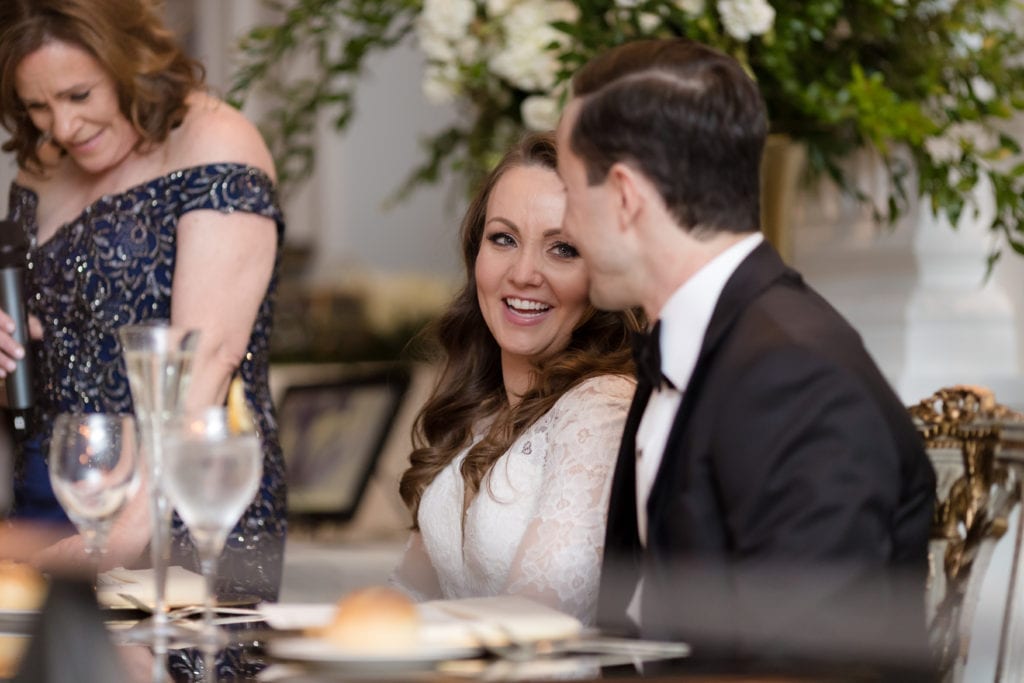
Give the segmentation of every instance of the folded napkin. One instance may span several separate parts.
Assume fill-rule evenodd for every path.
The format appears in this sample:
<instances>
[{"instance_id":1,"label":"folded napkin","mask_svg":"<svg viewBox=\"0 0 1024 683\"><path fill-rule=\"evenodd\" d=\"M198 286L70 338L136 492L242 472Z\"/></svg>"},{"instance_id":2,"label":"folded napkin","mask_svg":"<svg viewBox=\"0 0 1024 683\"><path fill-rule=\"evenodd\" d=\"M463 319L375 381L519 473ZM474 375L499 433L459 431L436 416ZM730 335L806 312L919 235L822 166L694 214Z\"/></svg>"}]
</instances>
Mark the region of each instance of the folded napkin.
<instances>
[{"instance_id":1,"label":"folded napkin","mask_svg":"<svg viewBox=\"0 0 1024 683\"><path fill-rule=\"evenodd\" d=\"M428 601L417 606L421 619L421 638L424 642L454 644L473 644L484 640L491 645L514 639L520 642L567 639L579 635L583 627L578 619L521 596L498 596L494 597ZM284 630L313 629L326 626L333 618L336 608L334 604L309 604L263 603L256 608L272 628Z\"/></svg>"},{"instance_id":2,"label":"folded napkin","mask_svg":"<svg viewBox=\"0 0 1024 683\"><path fill-rule=\"evenodd\" d=\"M511 595L505 596L428 601L418 606L425 623L436 629L460 630L468 634L470 638L483 639L488 643L495 644L508 640L527 642L561 640L578 636L583 628L582 623L574 617L524 597Z\"/></svg>"},{"instance_id":3,"label":"folded napkin","mask_svg":"<svg viewBox=\"0 0 1024 683\"><path fill-rule=\"evenodd\" d=\"M97 599L103 607L135 609L139 606L122 596L128 594L153 610L155 597L154 569L130 570L118 567L97 576ZM169 607L173 608L203 603L205 583L201 575L179 566L168 567L165 595Z\"/></svg>"}]
</instances>

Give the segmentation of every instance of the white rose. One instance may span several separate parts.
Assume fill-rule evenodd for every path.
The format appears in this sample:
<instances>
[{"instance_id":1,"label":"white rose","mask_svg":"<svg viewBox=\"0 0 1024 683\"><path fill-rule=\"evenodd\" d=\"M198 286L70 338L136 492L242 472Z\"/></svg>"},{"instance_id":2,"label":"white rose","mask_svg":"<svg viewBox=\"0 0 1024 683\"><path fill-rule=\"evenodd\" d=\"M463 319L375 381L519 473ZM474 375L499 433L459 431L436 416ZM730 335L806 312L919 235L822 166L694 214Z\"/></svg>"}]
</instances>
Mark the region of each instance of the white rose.
<instances>
[{"instance_id":1,"label":"white rose","mask_svg":"<svg viewBox=\"0 0 1024 683\"><path fill-rule=\"evenodd\" d=\"M775 16L775 9L765 0L718 0L717 6L724 28L729 35L738 40L745 41L755 35L761 35L769 31L773 25Z\"/></svg>"},{"instance_id":2,"label":"white rose","mask_svg":"<svg viewBox=\"0 0 1024 683\"><path fill-rule=\"evenodd\" d=\"M959 56L963 56L981 51L984 45L984 37L981 33L962 31L956 34L955 41L955 51Z\"/></svg>"},{"instance_id":3,"label":"white rose","mask_svg":"<svg viewBox=\"0 0 1024 683\"><path fill-rule=\"evenodd\" d=\"M480 57L482 45L479 39L474 36L470 35L460 40L455 46L455 51L461 64L471 64L477 61Z\"/></svg>"},{"instance_id":4,"label":"white rose","mask_svg":"<svg viewBox=\"0 0 1024 683\"><path fill-rule=\"evenodd\" d=\"M563 45L568 41L566 35L550 26L550 22L558 20L571 22L578 20L579 10L573 3L563 1L529 0L514 7L502 21L504 32L504 46L489 59L489 66L495 74L522 90L547 92L554 86L559 68L556 52L549 49L550 44Z\"/></svg>"},{"instance_id":5,"label":"white rose","mask_svg":"<svg viewBox=\"0 0 1024 683\"><path fill-rule=\"evenodd\" d=\"M485 7L488 17L498 17L507 13L518 0L487 0Z\"/></svg>"},{"instance_id":6,"label":"white rose","mask_svg":"<svg viewBox=\"0 0 1024 683\"><path fill-rule=\"evenodd\" d=\"M955 161L959 158L961 151L959 143L945 136L927 138L924 143L925 150L935 163L946 163Z\"/></svg>"},{"instance_id":7,"label":"white rose","mask_svg":"<svg viewBox=\"0 0 1024 683\"><path fill-rule=\"evenodd\" d=\"M557 100L553 97L543 96L530 96L524 100L521 106L521 116L526 127L531 130L538 131L547 131L552 130L557 126L560 112Z\"/></svg>"},{"instance_id":8,"label":"white rose","mask_svg":"<svg viewBox=\"0 0 1024 683\"><path fill-rule=\"evenodd\" d=\"M422 51L429 59L440 62L449 62L455 58L455 51L450 41L433 30L426 22L418 21L416 28L417 41L419 46Z\"/></svg>"},{"instance_id":9,"label":"white rose","mask_svg":"<svg viewBox=\"0 0 1024 683\"><path fill-rule=\"evenodd\" d=\"M640 5L643 0L615 0L615 6L622 8L635 8Z\"/></svg>"},{"instance_id":10,"label":"white rose","mask_svg":"<svg viewBox=\"0 0 1024 683\"><path fill-rule=\"evenodd\" d=\"M989 102L995 97L996 93L994 85L989 81L979 76L976 76L970 80L972 93L982 102Z\"/></svg>"},{"instance_id":11,"label":"white rose","mask_svg":"<svg viewBox=\"0 0 1024 683\"><path fill-rule=\"evenodd\" d=\"M469 26L476 15L476 3L472 0L424 0L423 7L419 18L422 23L437 34L453 41L459 39L466 34Z\"/></svg>"},{"instance_id":12,"label":"white rose","mask_svg":"<svg viewBox=\"0 0 1024 683\"><path fill-rule=\"evenodd\" d=\"M457 97L458 93L457 80L443 69L433 65L426 68L422 85L422 91L426 99L431 103L437 105L446 105L452 103Z\"/></svg>"},{"instance_id":13,"label":"white rose","mask_svg":"<svg viewBox=\"0 0 1024 683\"><path fill-rule=\"evenodd\" d=\"M925 148L929 155L936 163L953 162L959 159L964 149L971 149L984 153L994 151L1000 144L996 133L975 122L963 122L950 125L942 135L930 138L925 141Z\"/></svg>"},{"instance_id":14,"label":"white rose","mask_svg":"<svg viewBox=\"0 0 1024 683\"><path fill-rule=\"evenodd\" d=\"M642 12L637 17L639 26L642 32L649 35L662 25L662 20L660 16L656 14L647 12Z\"/></svg>"},{"instance_id":15,"label":"white rose","mask_svg":"<svg viewBox=\"0 0 1024 683\"><path fill-rule=\"evenodd\" d=\"M694 16L701 14L705 11L705 0L674 0L674 5L687 14Z\"/></svg>"},{"instance_id":16,"label":"white rose","mask_svg":"<svg viewBox=\"0 0 1024 683\"><path fill-rule=\"evenodd\" d=\"M516 87L528 91L546 90L553 85L557 70L557 65L546 49L547 42L540 40L521 40L512 43L494 55L489 61L489 66L494 73Z\"/></svg>"}]
</instances>

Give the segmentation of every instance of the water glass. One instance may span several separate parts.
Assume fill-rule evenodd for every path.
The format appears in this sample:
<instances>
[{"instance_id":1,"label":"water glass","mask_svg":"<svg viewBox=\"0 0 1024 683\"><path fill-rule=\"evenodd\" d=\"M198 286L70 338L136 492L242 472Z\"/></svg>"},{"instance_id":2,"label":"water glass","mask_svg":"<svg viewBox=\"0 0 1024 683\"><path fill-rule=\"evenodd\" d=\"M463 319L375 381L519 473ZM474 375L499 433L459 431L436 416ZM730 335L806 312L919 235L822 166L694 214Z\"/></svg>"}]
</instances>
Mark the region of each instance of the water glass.
<instances>
[{"instance_id":1,"label":"water glass","mask_svg":"<svg viewBox=\"0 0 1024 683\"><path fill-rule=\"evenodd\" d=\"M165 437L165 457L164 486L168 498L186 525L198 551L202 573L206 581L203 639L203 645L221 646L225 636L213 625L217 563L229 533L257 494L262 474L262 450L256 432L245 424L245 432L237 429L238 421L231 420L225 408L214 407L184 414L169 422Z\"/></svg>"},{"instance_id":2,"label":"water glass","mask_svg":"<svg viewBox=\"0 0 1024 683\"><path fill-rule=\"evenodd\" d=\"M186 629L178 628L169 622L165 590L167 568L169 564L172 508L167 501L163 488L163 426L171 416L183 410L191 375L191 366L199 338L198 331L170 325L167 321L155 320L143 323L123 326L118 331L126 366L136 419L138 424L149 489L151 528L151 559L154 571L154 612L152 620L141 622L124 634L128 640L147 642L162 648L166 640L188 636Z\"/></svg>"},{"instance_id":3,"label":"water glass","mask_svg":"<svg viewBox=\"0 0 1024 683\"><path fill-rule=\"evenodd\" d=\"M49 476L55 496L84 539L86 552L93 564L97 564L101 555L106 551L106 541L114 519L136 492L139 480L137 467L136 428L132 415L94 413L90 414L65 414L56 416L49 451Z\"/></svg>"}]
</instances>

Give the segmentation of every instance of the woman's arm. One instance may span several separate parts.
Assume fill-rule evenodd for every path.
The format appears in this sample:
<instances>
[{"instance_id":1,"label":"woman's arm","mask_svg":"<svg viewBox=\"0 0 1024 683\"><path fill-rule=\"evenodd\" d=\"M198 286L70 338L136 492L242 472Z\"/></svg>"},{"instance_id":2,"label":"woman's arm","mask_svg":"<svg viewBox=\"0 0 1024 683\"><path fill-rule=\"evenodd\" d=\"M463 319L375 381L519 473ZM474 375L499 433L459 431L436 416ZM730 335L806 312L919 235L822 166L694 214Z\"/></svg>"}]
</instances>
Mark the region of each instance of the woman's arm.
<instances>
[{"instance_id":1,"label":"woman's arm","mask_svg":"<svg viewBox=\"0 0 1024 683\"><path fill-rule=\"evenodd\" d=\"M504 591L530 597L580 618L586 624L593 623L598 591L610 485L626 415L633 391L633 382L623 377L607 376L591 380L576 388L553 408L553 425L549 435L542 486L535 515L529 524L518 549Z\"/></svg>"},{"instance_id":2,"label":"woman's arm","mask_svg":"<svg viewBox=\"0 0 1024 683\"><path fill-rule=\"evenodd\" d=\"M230 380L244 357L259 308L271 279L277 249L277 231L273 219L241 211L229 213L210 210L186 212L177 225L175 268L172 287L171 320L172 325L201 330L194 361L188 403L195 408L224 402ZM208 97L201 97L194 105L197 121L189 124L186 150L175 165L183 167L220 161L244 163L260 169L273 178L272 160L258 132L239 112Z\"/></svg>"},{"instance_id":3,"label":"woman's arm","mask_svg":"<svg viewBox=\"0 0 1024 683\"><path fill-rule=\"evenodd\" d=\"M388 580L390 584L409 595L413 599L419 601L438 599L443 597L436 571L427 552L422 536L417 530L410 534L404 554L400 562L391 575Z\"/></svg>"}]
</instances>

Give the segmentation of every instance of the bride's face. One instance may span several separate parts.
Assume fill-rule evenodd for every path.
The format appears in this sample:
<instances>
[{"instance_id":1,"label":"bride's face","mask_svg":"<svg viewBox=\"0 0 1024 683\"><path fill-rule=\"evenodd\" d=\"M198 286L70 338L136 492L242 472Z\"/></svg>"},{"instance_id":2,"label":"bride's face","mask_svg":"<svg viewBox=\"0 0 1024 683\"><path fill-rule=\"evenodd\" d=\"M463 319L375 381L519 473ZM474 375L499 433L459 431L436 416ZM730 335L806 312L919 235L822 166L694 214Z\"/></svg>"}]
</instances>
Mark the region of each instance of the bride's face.
<instances>
[{"instance_id":1,"label":"bride's face","mask_svg":"<svg viewBox=\"0 0 1024 683\"><path fill-rule=\"evenodd\" d=\"M59 41L51 41L25 57L15 69L15 86L17 94L35 127L54 144L62 148L80 168L88 173L99 174L115 167L131 153L140 137L120 109L115 81L89 52L75 45Z\"/></svg>"},{"instance_id":2,"label":"bride's face","mask_svg":"<svg viewBox=\"0 0 1024 683\"><path fill-rule=\"evenodd\" d=\"M540 166L520 166L507 170L493 189L488 202L483 235L475 266L478 301L484 318L502 353L503 367L508 368L511 361L520 366L529 366L566 348L573 331L588 308L588 276L583 262L574 246L568 242L561 228L565 207L565 193L562 183L554 171Z\"/></svg>"}]
</instances>

